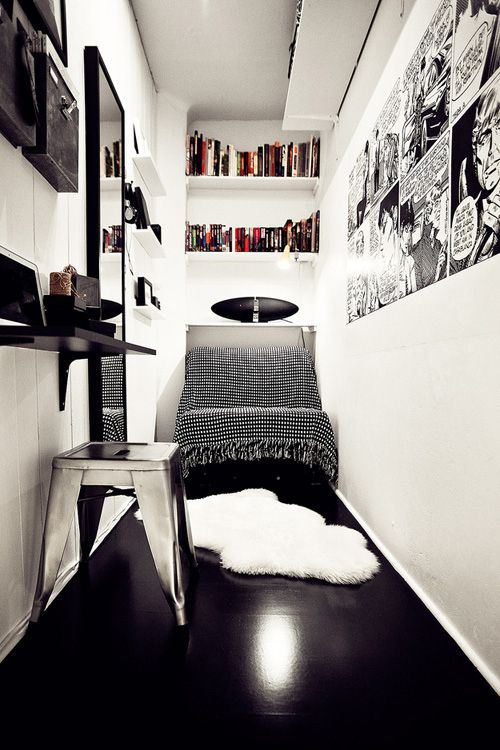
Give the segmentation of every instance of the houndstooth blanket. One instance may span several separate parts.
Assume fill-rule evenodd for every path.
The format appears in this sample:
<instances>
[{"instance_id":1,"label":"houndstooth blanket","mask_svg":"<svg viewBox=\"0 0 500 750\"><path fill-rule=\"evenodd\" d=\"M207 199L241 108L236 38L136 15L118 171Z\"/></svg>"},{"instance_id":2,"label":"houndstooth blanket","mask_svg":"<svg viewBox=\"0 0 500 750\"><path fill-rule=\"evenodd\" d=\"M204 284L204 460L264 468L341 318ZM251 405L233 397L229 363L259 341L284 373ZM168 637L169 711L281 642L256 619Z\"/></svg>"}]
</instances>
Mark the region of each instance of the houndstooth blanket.
<instances>
[{"instance_id":1,"label":"houndstooth blanket","mask_svg":"<svg viewBox=\"0 0 500 750\"><path fill-rule=\"evenodd\" d=\"M298 347L234 348L210 347L195 347L186 356L186 376L177 414L174 441L180 445L184 476L193 466L233 459L288 458L322 470L329 479L335 481L337 474L337 456L334 434L327 414L322 411L312 359L308 350Z\"/></svg>"}]
</instances>

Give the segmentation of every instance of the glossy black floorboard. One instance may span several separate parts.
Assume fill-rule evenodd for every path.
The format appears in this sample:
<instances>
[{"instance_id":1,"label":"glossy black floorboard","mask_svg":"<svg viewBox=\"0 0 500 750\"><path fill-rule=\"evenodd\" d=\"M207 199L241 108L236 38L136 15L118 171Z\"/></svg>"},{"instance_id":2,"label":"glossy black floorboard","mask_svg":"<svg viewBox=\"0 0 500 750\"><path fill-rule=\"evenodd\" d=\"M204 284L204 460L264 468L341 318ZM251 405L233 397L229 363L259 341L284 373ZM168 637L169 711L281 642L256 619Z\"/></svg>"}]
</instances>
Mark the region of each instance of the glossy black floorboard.
<instances>
[{"instance_id":1,"label":"glossy black floorboard","mask_svg":"<svg viewBox=\"0 0 500 750\"><path fill-rule=\"evenodd\" d=\"M216 555L198 549L199 570L190 595L190 627L177 629L158 583L142 525L129 512L82 569L0 666L2 733L4 737L10 725L24 739L49 738L49 747L78 745L162 747L359 748L491 748L488 734L500 735L500 699L385 559L370 543L382 564L375 579L359 586L334 586L322 582L234 575L220 568ZM327 485L300 468L288 465L278 475L272 464L248 467L233 465L198 472L187 485L191 497L255 486L269 486L283 501L304 503L321 512L329 521L360 529L357 523ZM175 733L184 737L182 744L173 740Z\"/></svg>"}]
</instances>

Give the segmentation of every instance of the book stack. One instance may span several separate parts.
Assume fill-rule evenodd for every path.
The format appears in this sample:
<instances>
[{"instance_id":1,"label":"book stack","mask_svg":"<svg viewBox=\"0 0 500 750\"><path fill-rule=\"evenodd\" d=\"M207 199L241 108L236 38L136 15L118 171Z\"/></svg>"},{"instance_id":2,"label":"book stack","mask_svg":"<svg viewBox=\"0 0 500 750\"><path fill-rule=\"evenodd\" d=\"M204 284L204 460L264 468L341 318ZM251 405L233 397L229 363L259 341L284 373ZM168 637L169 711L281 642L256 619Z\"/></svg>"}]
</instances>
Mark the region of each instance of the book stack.
<instances>
[{"instance_id":1,"label":"book stack","mask_svg":"<svg viewBox=\"0 0 500 750\"><path fill-rule=\"evenodd\" d=\"M112 225L109 227L102 229L102 253L114 253L121 252L123 248L122 225Z\"/></svg>"},{"instance_id":2,"label":"book stack","mask_svg":"<svg viewBox=\"0 0 500 750\"><path fill-rule=\"evenodd\" d=\"M223 224L216 224L202 225L198 224L192 225L186 222L185 248L186 252L190 251L205 252L227 252L231 250L232 240L232 229Z\"/></svg>"},{"instance_id":3,"label":"book stack","mask_svg":"<svg viewBox=\"0 0 500 750\"><path fill-rule=\"evenodd\" d=\"M319 160L320 138L312 135L309 141L300 143L292 142L282 144L278 141L260 146L254 151L239 151L231 144L223 147L220 140L205 137L196 130L193 135L186 135L186 175L227 176L319 177Z\"/></svg>"},{"instance_id":4,"label":"book stack","mask_svg":"<svg viewBox=\"0 0 500 750\"><path fill-rule=\"evenodd\" d=\"M114 141L111 147L105 145L100 147L100 177L104 178L117 177L122 177L122 147L121 140Z\"/></svg>"},{"instance_id":5,"label":"book stack","mask_svg":"<svg viewBox=\"0 0 500 750\"><path fill-rule=\"evenodd\" d=\"M291 252L319 253L319 234L320 210L312 213L309 218L297 221L287 220L283 226L277 227L237 227L233 228L218 224L203 225L186 223L185 246L186 252L283 252L287 244Z\"/></svg>"}]
</instances>

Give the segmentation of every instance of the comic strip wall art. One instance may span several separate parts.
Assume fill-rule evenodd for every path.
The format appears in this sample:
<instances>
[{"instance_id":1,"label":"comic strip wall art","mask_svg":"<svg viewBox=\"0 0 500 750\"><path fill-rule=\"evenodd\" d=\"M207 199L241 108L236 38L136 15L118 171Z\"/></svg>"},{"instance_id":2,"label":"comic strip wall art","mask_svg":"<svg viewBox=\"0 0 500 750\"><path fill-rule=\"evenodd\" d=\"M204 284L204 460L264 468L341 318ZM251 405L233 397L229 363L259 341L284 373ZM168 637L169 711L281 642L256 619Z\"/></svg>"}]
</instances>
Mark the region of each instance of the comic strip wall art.
<instances>
[{"instance_id":1,"label":"comic strip wall art","mask_svg":"<svg viewBox=\"0 0 500 750\"><path fill-rule=\"evenodd\" d=\"M441 0L422 38L400 76L368 135L365 148L359 154L349 180L348 211L348 273L347 320L351 322L500 253L500 0Z\"/></svg>"},{"instance_id":2,"label":"comic strip wall art","mask_svg":"<svg viewBox=\"0 0 500 750\"><path fill-rule=\"evenodd\" d=\"M500 72L481 92L453 128L451 210L452 214L450 274L463 270L500 253Z\"/></svg>"}]
</instances>

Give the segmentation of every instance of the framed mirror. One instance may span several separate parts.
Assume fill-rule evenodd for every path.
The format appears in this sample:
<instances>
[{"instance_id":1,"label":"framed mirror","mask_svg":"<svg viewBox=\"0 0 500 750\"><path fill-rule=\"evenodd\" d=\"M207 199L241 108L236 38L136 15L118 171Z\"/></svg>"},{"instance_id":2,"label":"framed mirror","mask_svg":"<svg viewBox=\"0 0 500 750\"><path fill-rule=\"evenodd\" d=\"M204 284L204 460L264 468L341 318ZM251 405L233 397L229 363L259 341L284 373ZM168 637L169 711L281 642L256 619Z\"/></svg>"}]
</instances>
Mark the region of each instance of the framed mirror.
<instances>
[{"instance_id":1,"label":"framed mirror","mask_svg":"<svg viewBox=\"0 0 500 750\"><path fill-rule=\"evenodd\" d=\"M99 279L101 300L100 317L115 327L110 334L125 341L124 218L124 135L125 131L124 110L98 48L89 45L84 51L86 147L86 207L87 275ZM89 360L89 387L90 439L95 441L108 440L125 441L127 437L125 355Z\"/></svg>"}]
</instances>

